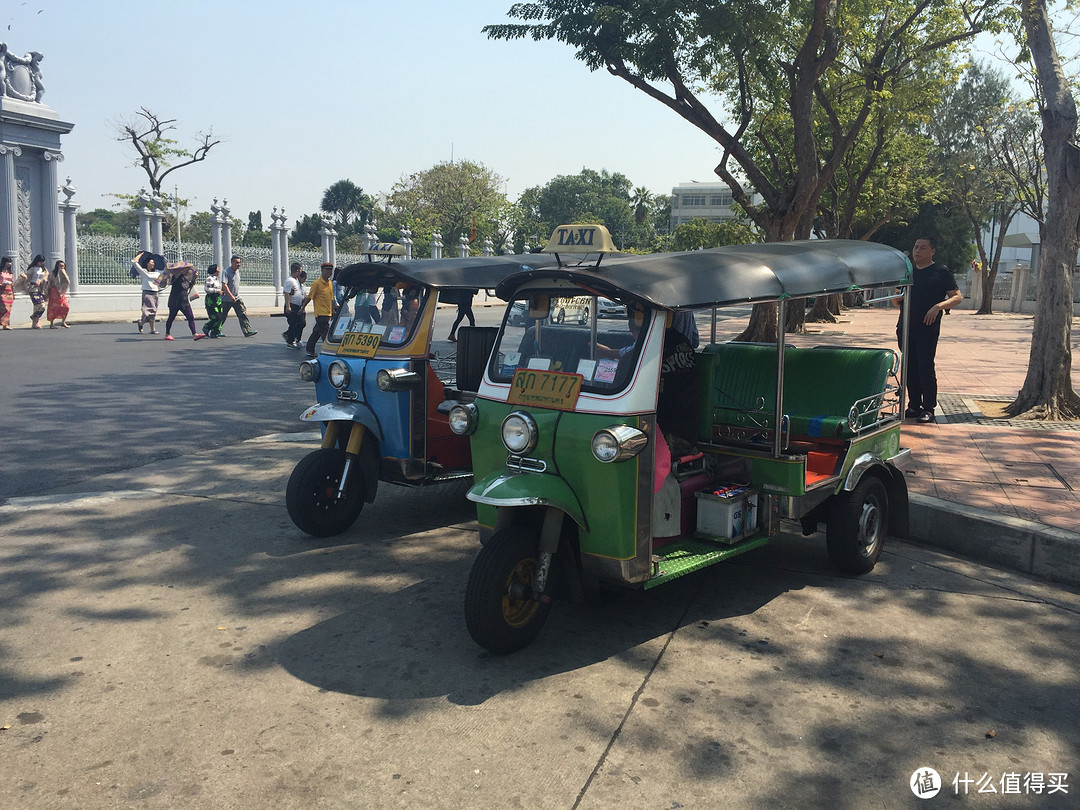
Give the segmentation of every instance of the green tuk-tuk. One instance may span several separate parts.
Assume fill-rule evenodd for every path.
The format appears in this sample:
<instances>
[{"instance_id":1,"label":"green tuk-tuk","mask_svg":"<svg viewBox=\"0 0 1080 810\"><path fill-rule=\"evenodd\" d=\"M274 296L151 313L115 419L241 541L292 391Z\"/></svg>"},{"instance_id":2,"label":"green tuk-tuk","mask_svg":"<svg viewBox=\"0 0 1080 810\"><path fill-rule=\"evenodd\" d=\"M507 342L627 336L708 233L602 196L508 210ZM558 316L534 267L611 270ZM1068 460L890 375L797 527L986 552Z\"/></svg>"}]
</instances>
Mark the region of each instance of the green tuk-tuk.
<instances>
[{"instance_id":1,"label":"green tuk-tuk","mask_svg":"<svg viewBox=\"0 0 1080 810\"><path fill-rule=\"evenodd\" d=\"M477 504L482 546L467 583L464 618L475 642L495 653L511 653L534 640L555 598L581 599L602 586L650 588L769 543L785 520L798 521L807 536L825 523L829 558L840 571L857 576L874 568L887 535L907 536L908 498L902 469L911 454L900 446L904 366L892 348L788 347L781 329L776 343L762 344L716 341L716 308L775 302L783 325L786 307L808 296L873 289L902 298L912 278L907 256L885 245L858 241L826 240L735 246L689 252L571 261L576 253L614 250L602 226L566 226L557 230L546 250L558 256L558 265L515 273L496 288L510 311L528 311L514 326L505 316L474 401L451 407L450 429L471 437L474 483L467 496ZM584 295L593 298L587 325L552 322L549 313ZM599 298L626 306L627 319L597 324ZM712 341L700 346L693 311L712 313Z\"/></svg>"}]
</instances>

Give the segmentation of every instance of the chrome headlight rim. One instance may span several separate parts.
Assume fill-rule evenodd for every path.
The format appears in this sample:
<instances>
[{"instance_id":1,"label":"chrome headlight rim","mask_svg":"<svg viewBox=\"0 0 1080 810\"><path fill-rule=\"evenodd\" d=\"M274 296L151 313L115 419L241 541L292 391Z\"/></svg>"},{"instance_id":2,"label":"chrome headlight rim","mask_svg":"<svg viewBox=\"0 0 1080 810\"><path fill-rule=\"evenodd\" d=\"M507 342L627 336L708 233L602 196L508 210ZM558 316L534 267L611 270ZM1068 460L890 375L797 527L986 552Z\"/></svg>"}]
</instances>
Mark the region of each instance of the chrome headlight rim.
<instances>
[{"instance_id":1,"label":"chrome headlight rim","mask_svg":"<svg viewBox=\"0 0 1080 810\"><path fill-rule=\"evenodd\" d=\"M478 419L478 411L475 405L471 403L458 403L451 407L448 416L449 427L454 434L463 436L472 435L476 430Z\"/></svg>"},{"instance_id":2,"label":"chrome headlight rim","mask_svg":"<svg viewBox=\"0 0 1080 810\"><path fill-rule=\"evenodd\" d=\"M327 378L332 387L341 390L348 388L351 381L351 373L348 364L340 360L335 360L329 366L327 372Z\"/></svg>"},{"instance_id":3,"label":"chrome headlight rim","mask_svg":"<svg viewBox=\"0 0 1080 810\"><path fill-rule=\"evenodd\" d=\"M614 463L624 461L636 456L648 445L649 439L648 435L639 429L626 425L616 425L598 430L591 440L590 445L594 458L601 463Z\"/></svg>"},{"instance_id":4,"label":"chrome headlight rim","mask_svg":"<svg viewBox=\"0 0 1080 810\"><path fill-rule=\"evenodd\" d=\"M520 455L530 452L535 449L538 439L538 430L536 422L531 415L523 411L513 411L504 418L501 425L500 434L503 444L509 452ZM513 441L508 438L508 433L512 438L523 437L523 441ZM520 431L516 434L509 431Z\"/></svg>"},{"instance_id":5,"label":"chrome headlight rim","mask_svg":"<svg viewBox=\"0 0 1080 810\"><path fill-rule=\"evenodd\" d=\"M302 362L299 367L299 375L301 380L305 382L315 382L319 379L320 365L318 359L309 359Z\"/></svg>"},{"instance_id":6,"label":"chrome headlight rim","mask_svg":"<svg viewBox=\"0 0 1080 810\"><path fill-rule=\"evenodd\" d=\"M393 392L417 388L422 384L423 378L416 372L406 368L393 368L389 369L383 368L376 373L376 387L382 392Z\"/></svg>"}]
</instances>

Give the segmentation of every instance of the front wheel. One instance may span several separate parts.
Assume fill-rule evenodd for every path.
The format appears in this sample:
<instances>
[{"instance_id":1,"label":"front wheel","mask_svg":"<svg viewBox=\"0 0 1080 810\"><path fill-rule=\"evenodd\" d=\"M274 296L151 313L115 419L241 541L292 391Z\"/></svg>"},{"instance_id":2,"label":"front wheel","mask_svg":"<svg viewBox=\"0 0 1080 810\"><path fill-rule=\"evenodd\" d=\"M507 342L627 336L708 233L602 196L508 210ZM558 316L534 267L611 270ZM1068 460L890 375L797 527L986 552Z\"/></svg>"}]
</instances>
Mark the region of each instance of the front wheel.
<instances>
[{"instance_id":1,"label":"front wheel","mask_svg":"<svg viewBox=\"0 0 1080 810\"><path fill-rule=\"evenodd\" d=\"M582 314L579 321L579 325L584 325L588 323L589 319L589 308L585 307L582 312Z\"/></svg>"},{"instance_id":2,"label":"front wheel","mask_svg":"<svg viewBox=\"0 0 1080 810\"><path fill-rule=\"evenodd\" d=\"M465 618L468 631L477 644L496 654L508 654L528 646L540 631L550 611L550 603L537 601L531 597L538 567L539 528L515 525L494 533L478 554L471 571L465 592Z\"/></svg>"},{"instance_id":3,"label":"front wheel","mask_svg":"<svg viewBox=\"0 0 1080 810\"><path fill-rule=\"evenodd\" d=\"M889 521L889 507L887 491L881 480L873 474L866 474L851 492L841 493L834 497L827 524L826 539L829 557L833 565L843 573L853 575L865 574L873 569L879 557L888 533Z\"/></svg>"},{"instance_id":4,"label":"front wheel","mask_svg":"<svg viewBox=\"0 0 1080 810\"><path fill-rule=\"evenodd\" d=\"M324 537L340 534L353 524L363 509L363 474L357 459L350 467L348 485L340 498L338 493L346 458L344 450L337 448L323 448L308 454L295 467L288 483L286 494L286 503L289 515L298 528L315 537Z\"/></svg>"}]
</instances>

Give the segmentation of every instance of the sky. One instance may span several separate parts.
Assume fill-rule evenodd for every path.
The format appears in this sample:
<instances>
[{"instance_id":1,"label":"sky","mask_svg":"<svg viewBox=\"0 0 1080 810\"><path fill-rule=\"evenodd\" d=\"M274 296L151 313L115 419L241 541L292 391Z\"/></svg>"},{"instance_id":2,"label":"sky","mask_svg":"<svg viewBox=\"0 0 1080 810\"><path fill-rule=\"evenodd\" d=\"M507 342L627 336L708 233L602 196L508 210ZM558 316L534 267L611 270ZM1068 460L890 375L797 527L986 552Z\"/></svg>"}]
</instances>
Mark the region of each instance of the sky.
<instances>
[{"instance_id":1,"label":"sky","mask_svg":"<svg viewBox=\"0 0 1080 810\"><path fill-rule=\"evenodd\" d=\"M716 182L713 170L721 155L713 141L673 112L604 71L592 72L562 43L489 40L480 29L504 21L512 0L401 0L385 2L331 0L239 2L232 0L5 0L0 9L0 37L15 54L42 52L43 102L75 127L62 141L61 181L69 176L78 191L73 200L85 211L115 205L114 193L132 194L147 183L132 148L117 141L118 127L143 107L177 122L172 137L190 149L207 130L221 140L204 162L173 172L164 186L190 202L188 212L208 210L214 199L227 200L233 216L245 220L249 211L261 210L267 227L273 207L285 207L290 228L298 217L318 211L323 190L346 177L373 195L388 193L401 178L449 160L478 161L503 178L511 201L526 189L587 168L621 173L654 193L667 194L680 182Z\"/></svg>"},{"instance_id":2,"label":"sky","mask_svg":"<svg viewBox=\"0 0 1080 810\"><path fill-rule=\"evenodd\" d=\"M204 162L181 169L166 177L165 188L190 201L189 211L207 211L215 198L227 199L233 215L246 221L248 211L261 210L267 228L272 207L285 207L290 228L298 217L318 211L323 190L346 177L371 194L387 193L403 177L452 159L478 161L502 177L511 201L526 189L585 168L623 173L635 184L666 195L680 182L711 181L720 154L712 140L657 103L606 72L592 73L561 43L492 42L481 31L482 25L504 22L512 0L285 1L244 2L192 0L6 0L0 7L0 37L14 54L42 53L43 102L75 128L62 139L61 183L70 175L81 211L114 205L113 193L136 193L147 181L131 147L116 141L118 126L144 106L163 118L176 118L175 139L190 148L207 129L222 140Z\"/></svg>"}]
</instances>

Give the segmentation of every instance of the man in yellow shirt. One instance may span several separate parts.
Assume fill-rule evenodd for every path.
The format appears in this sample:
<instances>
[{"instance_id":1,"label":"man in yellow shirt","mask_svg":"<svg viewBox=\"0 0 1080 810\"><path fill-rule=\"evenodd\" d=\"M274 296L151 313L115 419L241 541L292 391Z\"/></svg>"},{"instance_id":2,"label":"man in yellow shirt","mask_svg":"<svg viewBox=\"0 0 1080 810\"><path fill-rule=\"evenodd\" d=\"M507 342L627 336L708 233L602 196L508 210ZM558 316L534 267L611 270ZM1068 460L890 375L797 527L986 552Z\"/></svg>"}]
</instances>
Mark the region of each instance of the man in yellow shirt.
<instances>
[{"instance_id":1,"label":"man in yellow shirt","mask_svg":"<svg viewBox=\"0 0 1080 810\"><path fill-rule=\"evenodd\" d=\"M304 297L301 308L305 307L309 301L314 303L313 307L315 319L315 323L306 345L307 357L316 357L315 348L317 342L328 334L330 321L333 313L334 294L331 279L334 267L332 263L324 263L320 266L321 276L311 284L308 294Z\"/></svg>"}]
</instances>

